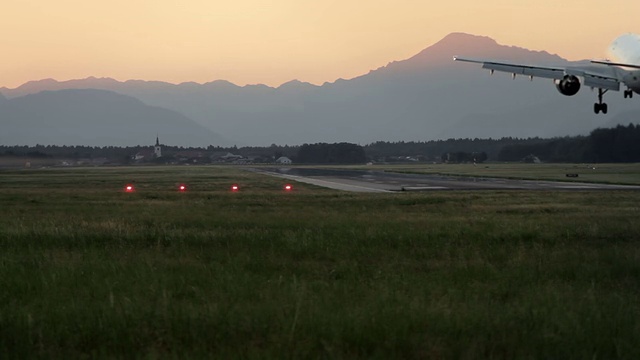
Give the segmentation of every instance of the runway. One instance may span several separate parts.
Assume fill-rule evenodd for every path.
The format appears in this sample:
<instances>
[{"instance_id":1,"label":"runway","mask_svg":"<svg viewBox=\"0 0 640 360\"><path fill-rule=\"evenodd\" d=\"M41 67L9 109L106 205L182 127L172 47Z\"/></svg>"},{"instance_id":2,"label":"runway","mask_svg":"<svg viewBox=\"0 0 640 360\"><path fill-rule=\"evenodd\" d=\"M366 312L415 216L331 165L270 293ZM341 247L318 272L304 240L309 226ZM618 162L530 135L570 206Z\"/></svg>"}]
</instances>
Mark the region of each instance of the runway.
<instances>
[{"instance_id":1,"label":"runway","mask_svg":"<svg viewBox=\"0 0 640 360\"><path fill-rule=\"evenodd\" d=\"M370 170L348 170L305 168L276 168L258 169L254 168L248 170L264 174L334 189L355 192L384 192L417 191L460 190L640 190L640 186L571 182L524 180L518 180L499 178L471 177L463 176L448 176L428 174L409 174Z\"/></svg>"}]
</instances>

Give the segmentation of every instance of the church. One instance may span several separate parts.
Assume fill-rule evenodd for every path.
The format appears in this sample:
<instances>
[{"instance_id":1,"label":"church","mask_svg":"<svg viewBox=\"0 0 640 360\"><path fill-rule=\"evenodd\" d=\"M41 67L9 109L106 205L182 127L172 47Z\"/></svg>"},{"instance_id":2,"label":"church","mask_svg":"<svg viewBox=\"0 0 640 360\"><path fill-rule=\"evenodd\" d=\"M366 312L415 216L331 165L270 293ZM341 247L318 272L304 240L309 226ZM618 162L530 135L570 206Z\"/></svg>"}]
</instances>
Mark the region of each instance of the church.
<instances>
[{"instance_id":1,"label":"church","mask_svg":"<svg viewBox=\"0 0 640 360\"><path fill-rule=\"evenodd\" d=\"M156 140L156 141L154 149L154 157L157 158L161 157L161 147L159 143L159 138L157 135Z\"/></svg>"}]
</instances>

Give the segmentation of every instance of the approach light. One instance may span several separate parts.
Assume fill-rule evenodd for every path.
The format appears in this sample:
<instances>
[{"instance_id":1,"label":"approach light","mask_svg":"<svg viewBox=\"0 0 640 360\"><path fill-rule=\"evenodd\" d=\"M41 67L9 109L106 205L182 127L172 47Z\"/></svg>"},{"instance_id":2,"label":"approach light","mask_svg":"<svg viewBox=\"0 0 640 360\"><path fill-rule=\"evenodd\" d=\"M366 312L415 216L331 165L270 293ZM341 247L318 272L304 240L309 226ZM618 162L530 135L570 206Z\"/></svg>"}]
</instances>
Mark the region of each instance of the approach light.
<instances>
[{"instance_id":1,"label":"approach light","mask_svg":"<svg viewBox=\"0 0 640 360\"><path fill-rule=\"evenodd\" d=\"M291 191L293 189L292 185L288 184L287 183L284 187L284 190L287 191Z\"/></svg>"},{"instance_id":2,"label":"approach light","mask_svg":"<svg viewBox=\"0 0 640 360\"><path fill-rule=\"evenodd\" d=\"M134 192L134 186L129 184L125 186L125 192Z\"/></svg>"},{"instance_id":3,"label":"approach light","mask_svg":"<svg viewBox=\"0 0 640 360\"><path fill-rule=\"evenodd\" d=\"M232 185L231 187L231 191L234 192L238 192L239 190L239 186L237 185Z\"/></svg>"},{"instance_id":4,"label":"approach light","mask_svg":"<svg viewBox=\"0 0 640 360\"><path fill-rule=\"evenodd\" d=\"M178 191L181 192L186 192L187 188L186 185L182 184L181 183L178 187Z\"/></svg>"}]
</instances>

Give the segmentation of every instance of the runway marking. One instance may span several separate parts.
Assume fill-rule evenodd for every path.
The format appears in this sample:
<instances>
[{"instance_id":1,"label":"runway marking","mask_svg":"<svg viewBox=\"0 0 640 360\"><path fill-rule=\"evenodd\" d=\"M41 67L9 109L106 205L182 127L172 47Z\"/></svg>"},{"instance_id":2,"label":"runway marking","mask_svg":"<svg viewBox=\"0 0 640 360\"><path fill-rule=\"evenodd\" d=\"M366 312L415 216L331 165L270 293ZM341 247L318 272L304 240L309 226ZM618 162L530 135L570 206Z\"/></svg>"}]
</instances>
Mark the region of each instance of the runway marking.
<instances>
[{"instance_id":1,"label":"runway marking","mask_svg":"<svg viewBox=\"0 0 640 360\"><path fill-rule=\"evenodd\" d=\"M388 190L354 185L331 181L293 175L279 174L271 172L265 171L258 171L264 174L282 178L284 178L310 184L338 190L356 192L393 192Z\"/></svg>"},{"instance_id":2,"label":"runway marking","mask_svg":"<svg viewBox=\"0 0 640 360\"><path fill-rule=\"evenodd\" d=\"M401 188L404 191L413 191L432 190L445 190L450 188L439 186L406 186Z\"/></svg>"},{"instance_id":3,"label":"runway marking","mask_svg":"<svg viewBox=\"0 0 640 360\"><path fill-rule=\"evenodd\" d=\"M640 190L640 186L590 183L574 183L547 181L525 180L513 180L497 178L469 179L465 177L433 177L421 178L417 176L405 176L379 172L377 177L367 174L360 176L353 175L355 171L323 171L309 172L309 176L300 175L292 170L293 174L284 174L276 171L249 169L249 170L267 175L293 180L333 189L356 192L393 192L404 191L467 190L563 190L567 191L574 190ZM430 178L434 182L429 182Z\"/></svg>"},{"instance_id":4,"label":"runway marking","mask_svg":"<svg viewBox=\"0 0 640 360\"><path fill-rule=\"evenodd\" d=\"M299 177L294 180L298 181L312 184L340 190L358 192L392 192L388 190L355 185L331 181L317 179L313 178L305 177Z\"/></svg>"}]
</instances>

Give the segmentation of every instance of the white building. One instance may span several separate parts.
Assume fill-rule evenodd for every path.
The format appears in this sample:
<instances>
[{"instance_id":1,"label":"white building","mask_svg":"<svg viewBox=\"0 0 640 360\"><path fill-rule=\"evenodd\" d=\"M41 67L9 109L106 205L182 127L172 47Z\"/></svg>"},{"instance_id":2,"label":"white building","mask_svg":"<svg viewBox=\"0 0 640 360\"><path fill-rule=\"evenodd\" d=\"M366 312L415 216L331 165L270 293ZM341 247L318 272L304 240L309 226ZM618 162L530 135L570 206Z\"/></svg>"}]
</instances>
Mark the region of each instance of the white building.
<instances>
[{"instance_id":1,"label":"white building","mask_svg":"<svg viewBox=\"0 0 640 360\"><path fill-rule=\"evenodd\" d=\"M276 161L277 164L285 164L287 165L292 163L291 159L290 159L287 157L281 156L283 157L278 158Z\"/></svg>"}]
</instances>

